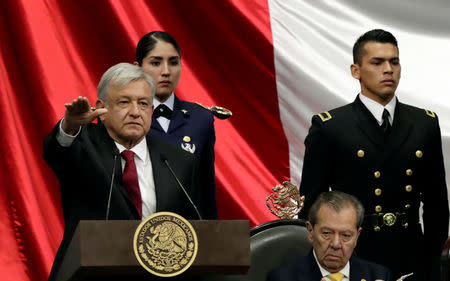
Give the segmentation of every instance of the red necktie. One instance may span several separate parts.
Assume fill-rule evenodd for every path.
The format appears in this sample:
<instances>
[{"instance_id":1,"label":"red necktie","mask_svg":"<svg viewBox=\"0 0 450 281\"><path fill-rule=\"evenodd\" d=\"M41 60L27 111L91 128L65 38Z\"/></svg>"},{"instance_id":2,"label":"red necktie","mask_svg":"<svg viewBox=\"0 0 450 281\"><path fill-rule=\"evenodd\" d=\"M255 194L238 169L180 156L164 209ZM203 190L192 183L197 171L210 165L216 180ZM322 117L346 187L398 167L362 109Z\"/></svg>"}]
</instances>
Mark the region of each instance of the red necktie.
<instances>
[{"instance_id":1,"label":"red necktie","mask_svg":"<svg viewBox=\"0 0 450 281\"><path fill-rule=\"evenodd\" d=\"M122 181L139 213L142 218L142 202L136 166L134 160L134 152L130 150L124 150L121 154L123 158L124 158L126 162L125 167L123 173Z\"/></svg>"}]
</instances>

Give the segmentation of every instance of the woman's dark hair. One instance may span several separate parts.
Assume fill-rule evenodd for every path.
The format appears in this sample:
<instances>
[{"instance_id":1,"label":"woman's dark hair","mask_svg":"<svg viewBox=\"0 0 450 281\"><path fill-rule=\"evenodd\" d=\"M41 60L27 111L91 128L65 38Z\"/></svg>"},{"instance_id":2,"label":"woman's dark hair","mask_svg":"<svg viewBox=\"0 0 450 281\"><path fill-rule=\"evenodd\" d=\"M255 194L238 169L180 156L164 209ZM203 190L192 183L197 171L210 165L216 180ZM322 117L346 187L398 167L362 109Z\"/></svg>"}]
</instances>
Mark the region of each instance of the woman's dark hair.
<instances>
[{"instance_id":1,"label":"woman's dark hair","mask_svg":"<svg viewBox=\"0 0 450 281\"><path fill-rule=\"evenodd\" d=\"M172 44L175 49L181 58L180 48L175 38L168 33L163 31L152 31L141 38L138 43L136 50L136 60L141 67L142 62L149 52L153 50L156 44L160 40Z\"/></svg>"}]
</instances>

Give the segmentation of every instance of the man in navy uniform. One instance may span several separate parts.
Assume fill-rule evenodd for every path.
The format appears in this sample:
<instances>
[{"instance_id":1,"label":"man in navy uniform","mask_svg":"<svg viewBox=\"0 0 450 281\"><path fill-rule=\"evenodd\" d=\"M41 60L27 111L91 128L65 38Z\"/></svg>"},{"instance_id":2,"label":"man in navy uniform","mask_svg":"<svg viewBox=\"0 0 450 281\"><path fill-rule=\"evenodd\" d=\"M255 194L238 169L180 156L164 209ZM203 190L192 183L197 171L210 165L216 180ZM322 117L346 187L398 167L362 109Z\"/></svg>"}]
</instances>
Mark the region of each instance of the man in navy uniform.
<instances>
[{"instance_id":1,"label":"man in navy uniform","mask_svg":"<svg viewBox=\"0 0 450 281\"><path fill-rule=\"evenodd\" d=\"M364 205L366 212L363 228L355 253L361 257L387 266L393 271L394 277L414 272L413 277L407 280L440 280L440 254L448 233L449 214L440 130L437 116L434 112L401 103L395 95L401 72L399 53L396 38L387 31L376 29L366 33L357 40L353 48L354 62L351 67L352 76L360 81L361 91L353 103L314 116L309 133L305 140L306 147L300 193L306 197L304 210L306 214L319 194L330 189L342 191L356 196ZM423 202L423 232L419 219L419 207Z\"/></svg>"},{"instance_id":2,"label":"man in navy uniform","mask_svg":"<svg viewBox=\"0 0 450 281\"><path fill-rule=\"evenodd\" d=\"M153 31L143 36L138 43L136 50L136 64L142 67L144 71L152 77L156 85L156 93L153 103L155 108L151 128L149 134L170 142L196 156L200 162L199 170L205 193L202 198L208 198L204 203L206 208L202 213L209 219L217 219L215 174L214 163L215 156L214 152L215 138L214 119L211 111L197 104L181 100L173 93L179 82L181 71L181 51L176 39L166 32L160 31Z\"/></svg>"}]
</instances>

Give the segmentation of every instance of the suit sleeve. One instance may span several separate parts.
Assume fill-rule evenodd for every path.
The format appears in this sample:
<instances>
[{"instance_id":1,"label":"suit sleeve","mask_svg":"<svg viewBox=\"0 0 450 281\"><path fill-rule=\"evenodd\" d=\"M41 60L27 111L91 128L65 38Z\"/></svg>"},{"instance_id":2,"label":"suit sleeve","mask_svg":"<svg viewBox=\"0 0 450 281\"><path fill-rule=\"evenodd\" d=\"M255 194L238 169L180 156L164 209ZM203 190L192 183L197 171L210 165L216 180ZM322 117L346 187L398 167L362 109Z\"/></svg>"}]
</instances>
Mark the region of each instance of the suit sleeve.
<instances>
[{"instance_id":1,"label":"suit sleeve","mask_svg":"<svg viewBox=\"0 0 450 281\"><path fill-rule=\"evenodd\" d=\"M215 134L214 123L214 119L211 114L208 123L208 138L204 149L200 158L200 170L201 172L200 177L203 189L203 200L204 200L202 213L206 219L217 219L218 215L217 213L216 194L215 171L215 157L214 148L216 139Z\"/></svg>"},{"instance_id":2,"label":"suit sleeve","mask_svg":"<svg viewBox=\"0 0 450 281\"><path fill-rule=\"evenodd\" d=\"M55 126L49 135L44 139L43 150L43 156L48 165L50 166L59 179L70 177L69 173L73 173L75 171L75 167L72 165L73 161L69 161L67 160L80 155L78 149L79 148L76 144L77 139L76 137L74 141L71 146L64 147L58 142L57 137L58 132L60 127L60 120Z\"/></svg>"},{"instance_id":3,"label":"suit sleeve","mask_svg":"<svg viewBox=\"0 0 450 281\"><path fill-rule=\"evenodd\" d=\"M324 124L316 114L312 119L312 124L309 130L309 132L305 140L305 153L303 165L302 177L300 187L300 194L305 196L305 202L304 207L300 214L300 218L307 219L309 210L311 206L321 192L328 191L330 183L329 180L330 176L329 171L330 171L331 159L330 154L331 148L324 131Z\"/></svg>"},{"instance_id":4,"label":"suit sleeve","mask_svg":"<svg viewBox=\"0 0 450 281\"><path fill-rule=\"evenodd\" d=\"M426 182L422 183L423 188L423 216L425 243L427 246L427 256L435 260L435 263L438 262L442 249L444 243L448 236L449 216L447 189L445 178L445 172L443 159L441 135L438 121L436 116L432 136L433 138L431 148L433 149L428 153L431 155L424 155L427 159L427 167L428 171L425 180Z\"/></svg>"}]
</instances>

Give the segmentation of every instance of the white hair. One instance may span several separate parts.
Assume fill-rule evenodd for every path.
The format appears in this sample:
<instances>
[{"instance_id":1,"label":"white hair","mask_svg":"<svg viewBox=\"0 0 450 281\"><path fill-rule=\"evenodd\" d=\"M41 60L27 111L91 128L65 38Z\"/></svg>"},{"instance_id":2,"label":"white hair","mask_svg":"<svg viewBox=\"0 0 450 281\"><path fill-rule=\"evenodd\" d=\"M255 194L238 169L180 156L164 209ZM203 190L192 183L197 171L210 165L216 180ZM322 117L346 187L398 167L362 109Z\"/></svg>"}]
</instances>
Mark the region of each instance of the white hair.
<instances>
[{"instance_id":1,"label":"white hair","mask_svg":"<svg viewBox=\"0 0 450 281\"><path fill-rule=\"evenodd\" d=\"M103 75L98 85L97 90L97 96L99 100L106 101L108 94L109 87L112 85L121 89L130 83L136 81L140 80L144 80L149 86L151 90L151 98L153 99L155 95L155 88L154 83L151 77L143 71L141 67L132 64L126 63L119 63L109 68Z\"/></svg>"}]
</instances>

